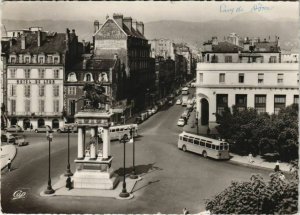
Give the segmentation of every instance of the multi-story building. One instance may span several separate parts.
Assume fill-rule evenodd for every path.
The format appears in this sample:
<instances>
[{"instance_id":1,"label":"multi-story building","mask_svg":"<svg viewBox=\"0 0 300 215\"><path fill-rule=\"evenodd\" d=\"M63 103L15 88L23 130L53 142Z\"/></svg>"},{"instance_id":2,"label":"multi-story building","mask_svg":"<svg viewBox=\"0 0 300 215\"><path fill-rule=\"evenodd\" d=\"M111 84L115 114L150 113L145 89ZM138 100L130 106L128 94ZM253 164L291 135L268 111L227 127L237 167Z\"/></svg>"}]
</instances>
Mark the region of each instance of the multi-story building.
<instances>
[{"instance_id":1,"label":"multi-story building","mask_svg":"<svg viewBox=\"0 0 300 215\"><path fill-rule=\"evenodd\" d=\"M100 26L98 21L94 23L96 31L94 35L94 56L105 59L112 59L115 54L117 54L120 60L121 65L123 66L126 72L127 79L126 88L126 93L128 97L128 103L135 107L136 110L142 109L149 104L151 94L155 89L155 63L154 59L150 57L150 46L144 35L144 26L143 22L134 21L131 17L125 17L121 14L114 14L112 18L108 17L104 23Z\"/></svg>"},{"instance_id":2,"label":"multi-story building","mask_svg":"<svg viewBox=\"0 0 300 215\"><path fill-rule=\"evenodd\" d=\"M66 33L46 32L38 30L36 31L25 32L16 38L12 38L8 53L7 76L7 88L8 92L7 107L9 121L11 125L17 124L25 128L29 128L32 124L33 128L48 125L55 129L63 125L62 113L64 108L63 97L64 70L74 63L81 52L82 48L80 48L77 37L74 30L71 32L67 29Z\"/></svg>"},{"instance_id":3,"label":"multi-story building","mask_svg":"<svg viewBox=\"0 0 300 215\"><path fill-rule=\"evenodd\" d=\"M117 55L112 59L105 59L97 58L89 54L84 54L83 59L66 72L65 76L64 89L64 98L66 110L66 117L68 122L74 122L74 116L83 106L86 101L84 100L80 100L84 94L83 87L85 83L94 83L101 84L105 89L105 94L111 97L110 107L113 113L114 113L112 121L115 122L121 122L121 117L125 114L126 108L126 96L124 93L124 85L126 78L125 70L121 71L121 65Z\"/></svg>"},{"instance_id":4,"label":"multi-story building","mask_svg":"<svg viewBox=\"0 0 300 215\"><path fill-rule=\"evenodd\" d=\"M222 114L225 107L231 107L234 105L240 110L251 107L256 109L258 113L268 112L270 114L277 114L280 109L294 103L298 103L299 97L299 79L298 64L286 64L282 63L266 64L230 63L221 63L217 64L205 63L197 63L197 70L196 92L197 116L199 124L203 126L209 126L213 131L216 125L216 114Z\"/></svg>"},{"instance_id":5,"label":"multi-story building","mask_svg":"<svg viewBox=\"0 0 300 215\"><path fill-rule=\"evenodd\" d=\"M177 55L181 55L185 58L186 64L186 73L183 73L184 79L185 80L192 77L192 55L189 47L185 44L179 43L180 44L175 44L175 51Z\"/></svg>"},{"instance_id":6,"label":"multi-story building","mask_svg":"<svg viewBox=\"0 0 300 215\"><path fill-rule=\"evenodd\" d=\"M229 41L218 41L218 37L212 37L212 40L204 43L204 50L202 53L203 58L203 62L208 63L281 63L280 45L278 36L275 39L275 41L265 40L261 41L260 39L252 39L246 38L242 43L236 38L232 36Z\"/></svg>"},{"instance_id":7,"label":"multi-story building","mask_svg":"<svg viewBox=\"0 0 300 215\"><path fill-rule=\"evenodd\" d=\"M154 58L159 56L160 57L164 57L162 58L167 59L169 58L175 61L176 54L175 53L175 45L171 40L162 38L160 39L154 39L147 42L151 45L151 57Z\"/></svg>"},{"instance_id":8,"label":"multi-story building","mask_svg":"<svg viewBox=\"0 0 300 215\"><path fill-rule=\"evenodd\" d=\"M286 50L281 50L281 62L284 63L298 63L299 61L299 50L292 48L294 49Z\"/></svg>"}]
</instances>

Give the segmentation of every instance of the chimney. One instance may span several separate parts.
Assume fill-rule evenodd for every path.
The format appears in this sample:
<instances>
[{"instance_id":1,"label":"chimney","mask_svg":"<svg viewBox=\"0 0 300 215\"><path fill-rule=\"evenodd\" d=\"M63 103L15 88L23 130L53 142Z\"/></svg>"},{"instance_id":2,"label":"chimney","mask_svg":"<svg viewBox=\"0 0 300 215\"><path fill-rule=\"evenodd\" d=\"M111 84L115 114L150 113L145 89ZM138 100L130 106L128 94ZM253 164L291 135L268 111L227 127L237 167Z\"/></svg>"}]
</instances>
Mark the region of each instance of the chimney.
<instances>
[{"instance_id":1,"label":"chimney","mask_svg":"<svg viewBox=\"0 0 300 215\"><path fill-rule=\"evenodd\" d=\"M38 30L37 39L38 43L38 47L40 47L42 42L41 33L41 32L42 31Z\"/></svg>"},{"instance_id":2,"label":"chimney","mask_svg":"<svg viewBox=\"0 0 300 215\"><path fill-rule=\"evenodd\" d=\"M135 30L137 30L137 21L135 19L132 23L132 28Z\"/></svg>"},{"instance_id":3,"label":"chimney","mask_svg":"<svg viewBox=\"0 0 300 215\"><path fill-rule=\"evenodd\" d=\"M130 17L124 17L124 23L129 30L131 31L132 29L132 18Z\"/></svg>"},{"instance_id":4,"label":"chimney","mask_svg":"<svg viewBox=\"0 0 300 215\"><path fill-rule=\"evenodd\" d=\"M144 26L143 22L137 22L137 29L143 36L144 34Z\"/></svg>"},{"instance_id":5,"label":"chimney","mask_svg":"<svg viewBox=\"0 0 300 215\"><path fill-rule=\"evenodd\" d=\"M26 49L26 36L25 35L21 35L21 49Z\"/></svg>"},{"instance_id":6,"label":"chimney","mask_svg":"<svg viewBox=\"0 0 300 215\"><path fill-rule=\"evenodd\" d=\"M98 20L95 20L94 23L94 33L96 33L99 29L99 27L100 25Z\"/></svg>"},{"instance_id":7,"label":"chimney","mask_svg":"<svg viewBox=\"0 0 300 215\"><path fill-rule=\"evenodd\" d=\"M113 14L113 18L120 27L123 28L123 15L121 14Z\"/></svg>"},{"instance_id":8,"label":"chimney","mask_svg":"<svg viewBox=\"0 0 300 215\"><path fill-rule=\"evenodd\" d=\"M212 37L212 45L218 45L218 40L216 36Z\"/></svg>"},{"instance_id":9,"label":"chimney","mask_svg":"<svg viewBox=\"0 0 300 215\"><path fill-rule=\"evenodd\" d=\"M82 40L83 48L82 52L83 50L83 54L85 54L86 48L85 40Z\"/></svg>"}]
</instances>

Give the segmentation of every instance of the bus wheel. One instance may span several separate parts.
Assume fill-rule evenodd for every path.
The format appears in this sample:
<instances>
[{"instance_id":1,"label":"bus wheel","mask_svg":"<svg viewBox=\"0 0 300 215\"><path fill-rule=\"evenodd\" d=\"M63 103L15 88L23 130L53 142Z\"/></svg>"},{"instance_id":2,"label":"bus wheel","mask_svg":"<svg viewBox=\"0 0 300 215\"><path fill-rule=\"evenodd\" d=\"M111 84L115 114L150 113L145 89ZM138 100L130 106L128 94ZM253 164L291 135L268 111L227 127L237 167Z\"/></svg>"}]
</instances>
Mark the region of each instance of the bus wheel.
<instances>
[{"instance_id":1,"label":"bus wheel","mask_svg":"<svg viewBox=\"0 0 300 215\"><path fill-rule=\"evenodd\" d=\"M204 150L202 154L205 159L207 156L207 152L205 151Z\"/></svg>"},{"instance_id":2,"label":"bus wheel","mask_svg":"<svg viewBox=\"0 0 300 215\"><path fill-rule=\"evenodd\" d=\"M186 151L187 150L185 145L184 146L183 144L182 149L185 153Z\"/></svg>"}]
</instances>

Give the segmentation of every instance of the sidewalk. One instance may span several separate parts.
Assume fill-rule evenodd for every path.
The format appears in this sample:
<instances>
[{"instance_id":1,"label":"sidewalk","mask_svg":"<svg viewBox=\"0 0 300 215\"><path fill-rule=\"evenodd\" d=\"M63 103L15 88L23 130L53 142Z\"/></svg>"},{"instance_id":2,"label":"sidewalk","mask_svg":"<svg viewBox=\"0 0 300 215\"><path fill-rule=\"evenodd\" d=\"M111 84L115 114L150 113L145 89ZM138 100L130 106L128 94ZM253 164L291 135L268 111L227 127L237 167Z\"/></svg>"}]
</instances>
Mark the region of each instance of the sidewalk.
<instances>
[{"instance_id":1,"label":"sidewalk","mask_svg":"<svg viewBox=\"0 0 300 215\"><path fill-rule=\"evenodd\" d=\"M1 146L1 170L2 170L7 166L7 162L9 158L12 160L15 158L17 151L16 147L13 145L5 145Z\"/></svg>"},{"instance_id":2,"label":"sidewalk","mask_svg":"<svg viewBox=\"0 0 300 215\"><path fill-rule=\"evenodd\" d=\"M234 164L246 166L254 168L265 169L274 170L276 162L269 162L265 160L259 156L253 157L253 161L251 164L249 161L248 156L242 156L235 154L231 153L229 154L233 157L229 160L229 162ZM197 134L197 127L195 123L195 111L192 111L187 123L184 127L183 130L187 132ZM289 164L288 163L280 162L280 170L284 171L285 172L289 172L290 168ZM206 135L207 133L207 126L198 126L198 131L200 135Z\"/></svg>"}]
</instances>

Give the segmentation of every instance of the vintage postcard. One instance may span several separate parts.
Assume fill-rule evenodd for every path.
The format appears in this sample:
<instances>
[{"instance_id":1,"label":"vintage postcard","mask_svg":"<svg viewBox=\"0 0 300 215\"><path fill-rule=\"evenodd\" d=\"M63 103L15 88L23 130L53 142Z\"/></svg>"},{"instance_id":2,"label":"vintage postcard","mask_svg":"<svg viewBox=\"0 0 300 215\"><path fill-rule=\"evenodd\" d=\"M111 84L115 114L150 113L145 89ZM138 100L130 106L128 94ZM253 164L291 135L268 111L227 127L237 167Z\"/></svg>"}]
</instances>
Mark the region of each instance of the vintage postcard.
<instances>
[{"instance_id":1,"label":"vintage postcard","mask_svg":"<svg viewBox=\"0 0 300 215\"><path fill-rule=\"evenodd\" d=\"M271 2L265 1L221 2L178 1L170 2L146 2L140 1L100 2L26 1L22 2L4 1L1 7L1 211L6 214L192 214L295 214L298 210L298 156L299 140L298 117L299 89L299 2Z\"/></svg>"}]
</instances>

